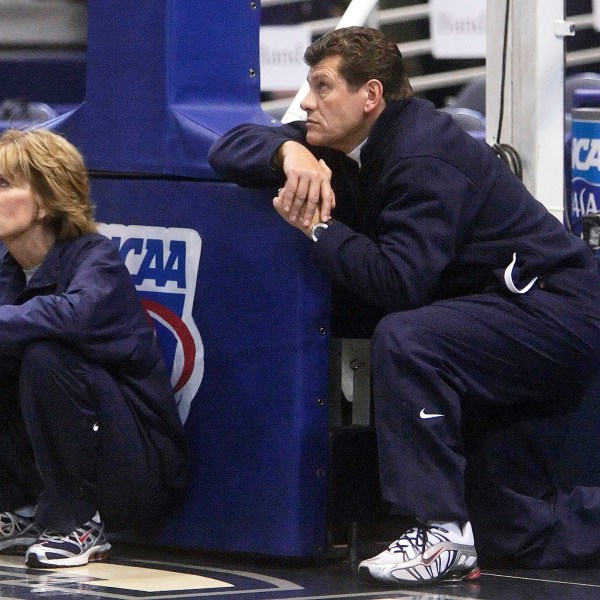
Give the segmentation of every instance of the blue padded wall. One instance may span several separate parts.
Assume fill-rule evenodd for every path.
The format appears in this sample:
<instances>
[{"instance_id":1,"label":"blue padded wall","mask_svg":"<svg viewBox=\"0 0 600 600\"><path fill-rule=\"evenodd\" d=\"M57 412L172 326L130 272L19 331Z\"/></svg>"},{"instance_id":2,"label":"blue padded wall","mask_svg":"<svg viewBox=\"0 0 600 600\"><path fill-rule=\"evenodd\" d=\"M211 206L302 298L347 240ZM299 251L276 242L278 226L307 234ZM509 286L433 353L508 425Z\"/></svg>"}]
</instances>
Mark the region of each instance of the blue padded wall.
<instances>
[{"instance_id":1,"label":"blue padded wall","mask_svg":"<svg viewBox=\"0 0 600 600\"><path fill-rule=\"evenodd\" d=\"M204 549L306 557L324 553L326 543L327 449L327 366L329 293L327 281L309 264L310 241L275 215L271 202L273 190L246 190L219 181L207 162L207 151L217 136L241 121L272 122L260 109L258 60L259 7L247 0L147 0L142 4L112 0L90 0L86 99L78 108L48 124L81 148L91 172L93 197L104 232L118 245L156 327L169 365L194 458L191 484L162 527L144 534L157 543Z\"/></svg>"},{"instance_id":2,"label":"blue padded wall","mask_svg":"<svg viewBox=\"0 0 600 600\"><path fill-rule=\"evenodd\" d=\"M90 0L88 4L88 41L86 98L84 103L67 116L59 119L57 125L83 150L90 169L124 172L215 178L206 160L208 148L216 135L243 121L270 122L259 106L259 60L258 37L260 13L257 3L244 0L147 0L142 9L134 3L111 0Z\"/></svg>"}]
</instances>

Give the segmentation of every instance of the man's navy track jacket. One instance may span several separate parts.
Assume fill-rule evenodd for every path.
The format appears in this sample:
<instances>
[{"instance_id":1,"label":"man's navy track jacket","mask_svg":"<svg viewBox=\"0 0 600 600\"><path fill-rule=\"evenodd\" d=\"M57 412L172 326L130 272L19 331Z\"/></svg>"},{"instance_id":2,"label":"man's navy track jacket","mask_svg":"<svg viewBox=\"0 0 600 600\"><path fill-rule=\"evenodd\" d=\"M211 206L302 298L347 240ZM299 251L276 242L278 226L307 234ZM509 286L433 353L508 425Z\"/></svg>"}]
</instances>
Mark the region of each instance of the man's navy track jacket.
<instances>
[{"instance_id":1,"label":"man's navy track jacket","mask_svg":"<svg viewBox=\"0 0 600 600\"><path fill-rule=\"evenodd\" d=\"M592 306L598 316L600 282L598 264L590 248L568 231L529 192L491 148L462 130L449 115L438 111L429 101L413 98L390 103L379 117L361 151L362 168L341 152L307 145L304 121L276 127L249 124L236 127L214 143L209 156L212 167L225 179L248 187L281 186L285 179L281 169L273 167L273 158L282 142L291 139L304 143L333 170L332 186L336 195L335 224L323 232L311 252L315 263L345 288L342 312L376 322L383 314L423 306L436 300L491 291L510 294L506 277L520 291L534 278L546 289L587 307ZM355 293L363 307L357 311Z\"/></svg>"}]
</instances>

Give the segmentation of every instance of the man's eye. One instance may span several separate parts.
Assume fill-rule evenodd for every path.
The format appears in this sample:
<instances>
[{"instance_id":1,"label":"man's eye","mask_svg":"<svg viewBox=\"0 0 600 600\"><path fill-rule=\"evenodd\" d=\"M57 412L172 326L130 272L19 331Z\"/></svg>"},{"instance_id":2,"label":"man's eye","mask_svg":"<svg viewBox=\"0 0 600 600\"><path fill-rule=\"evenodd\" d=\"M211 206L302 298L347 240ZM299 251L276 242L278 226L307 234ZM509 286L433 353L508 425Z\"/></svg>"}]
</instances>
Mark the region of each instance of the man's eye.
<instances>
[{"instance_id":1,"label":"man's eye","mask_svg":"<svg viewBox=\"0 0 600 600\"><path fill-rule=\"evenodd\" d=\"M9 186L9 182L5 179L1 177L0 178L0 187L7 187Z\"/></svg>"}]
</instances>

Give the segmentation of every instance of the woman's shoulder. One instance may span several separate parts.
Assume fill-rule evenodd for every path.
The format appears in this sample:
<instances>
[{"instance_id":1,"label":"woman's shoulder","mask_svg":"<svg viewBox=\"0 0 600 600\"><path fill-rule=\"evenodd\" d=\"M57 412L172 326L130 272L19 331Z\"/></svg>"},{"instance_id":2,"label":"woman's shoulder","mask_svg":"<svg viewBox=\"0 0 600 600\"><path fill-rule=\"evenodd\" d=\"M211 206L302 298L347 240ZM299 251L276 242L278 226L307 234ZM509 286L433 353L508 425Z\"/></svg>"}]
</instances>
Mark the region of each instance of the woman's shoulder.
<instances>
[{"instance_id":1,"label":"woman's shoulder","mask_svg":"<svg viewBox=\"0 0 600 600\"><path fill-rule=\"evenodd\" d=\"M113 241L100 233L87 233L76 237L59 242L59 252L63 260L68 261L69 259L76 260L78 256L80 259L85 255L95 254L99 257L103 256L108 259L120 262L120 256L117 248Z\"/></svg>"}]
</instances>

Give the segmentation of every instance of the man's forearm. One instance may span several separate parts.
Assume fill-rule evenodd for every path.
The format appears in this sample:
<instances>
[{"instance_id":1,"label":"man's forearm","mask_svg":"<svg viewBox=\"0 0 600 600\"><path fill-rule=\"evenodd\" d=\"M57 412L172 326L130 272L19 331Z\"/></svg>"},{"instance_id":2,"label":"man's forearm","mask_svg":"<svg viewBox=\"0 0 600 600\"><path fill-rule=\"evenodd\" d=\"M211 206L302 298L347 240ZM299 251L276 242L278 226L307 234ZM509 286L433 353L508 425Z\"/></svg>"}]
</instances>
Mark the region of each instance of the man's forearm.
<instances>
[{"instance_id":1,"label":"man's forearm","mask_svg":"<svg viewBox=\"0 0 600 600\"><path fill-rule=\"evenodd\" d=\"M224 179L246 187L254 187L274 185L281 185L284 180L283 172L277 156L279 150L284 143L290 139L290 135L301 137L301 133L288 126L273 127L249 124L239 126L225 134L214 143L209 152L209 162L215 171Z\"/></svg>"}]
</instances>

